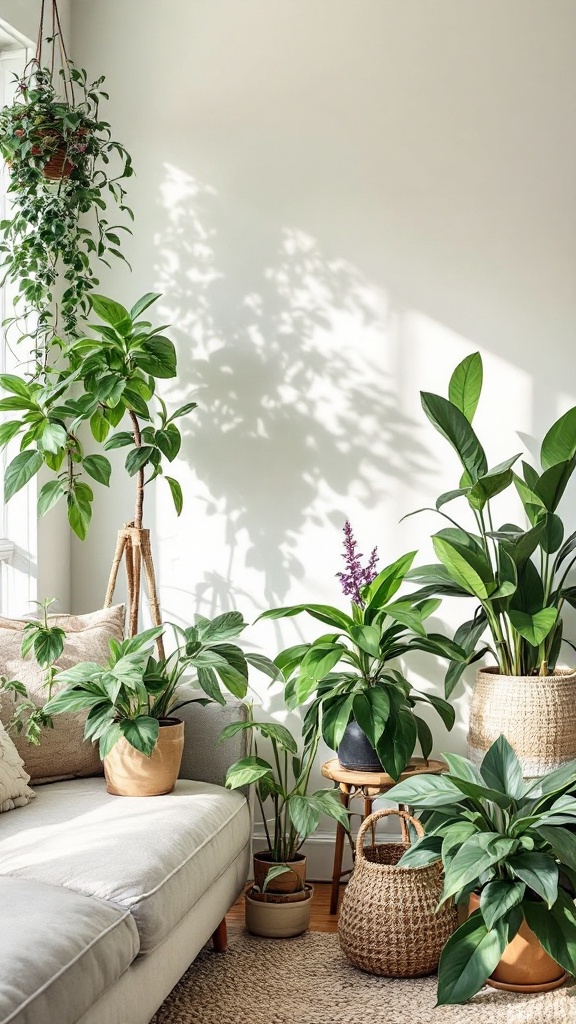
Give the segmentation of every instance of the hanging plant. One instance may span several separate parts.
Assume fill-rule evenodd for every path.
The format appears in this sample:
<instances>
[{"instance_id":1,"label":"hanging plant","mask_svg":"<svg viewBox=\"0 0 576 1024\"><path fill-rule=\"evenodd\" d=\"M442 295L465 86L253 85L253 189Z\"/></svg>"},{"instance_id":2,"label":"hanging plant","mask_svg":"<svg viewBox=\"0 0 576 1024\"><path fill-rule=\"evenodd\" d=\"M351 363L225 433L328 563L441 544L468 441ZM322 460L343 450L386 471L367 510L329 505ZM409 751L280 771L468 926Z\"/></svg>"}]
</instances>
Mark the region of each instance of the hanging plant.
<instances>
[{"instance_id":1,"label":"hanging plant","mask_svg":"<svg viewBox=\"0 0 576 1024\"><path fill-rule=\"evenodd\" d=\"M49 63L42 63L43 2L38 52L21 77L16 76L16 93L13 103L0 111L0 151L10 168L9 198L13 199L8 217L0 222L1 285L10 280L17 285L16 315L5 322L22 328L19 333L35 340L36 375L41 375L48 365L51 346L59 346L59 333L75 336L79 316L88 312L88 295L99 284L91 260L95 258L108 266L112 257L123 260L120 232L130 230L127 224L111 222L107 207L117 205L122 219L134 217L125 202L125 191L121 182L133 174L131 158L123 146L112 139L110 124L100 115L100 103L109 97L103 89L104 76L90 83L86 72L68 59L62 39L56 3L52 0L53 35L46 40L50 48ZM56 70L57 57L61 66Z\"/></svg>"}]
</instances>

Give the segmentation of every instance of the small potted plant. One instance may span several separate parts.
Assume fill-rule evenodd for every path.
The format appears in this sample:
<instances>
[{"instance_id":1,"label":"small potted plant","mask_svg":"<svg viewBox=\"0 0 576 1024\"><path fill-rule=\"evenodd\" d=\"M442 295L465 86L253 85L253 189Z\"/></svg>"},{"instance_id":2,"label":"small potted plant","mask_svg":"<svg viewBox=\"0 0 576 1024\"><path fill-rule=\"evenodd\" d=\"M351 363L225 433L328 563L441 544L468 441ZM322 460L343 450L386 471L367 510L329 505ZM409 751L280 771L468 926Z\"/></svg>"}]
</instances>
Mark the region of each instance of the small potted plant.
<instances>
[{"instance_id":1,"label":"small potted plant","mask_svg":"<svg viewBox=\"0 0 576 1024\"><path fill-rule=\"evenodd\" d=\"M323 813L348 827L348 814L342 805L337 791L324 789L308 794L310 775L318 747L319 734L309 735L300 751L291 731L279 723L254 721L251 704L248 721L230 724L221 732L221 739L229 738L242 730L250 731L252 742L250 755L238 761L229 768L225 784L232 789L253 785L266 835L267 849L254 854L254 884L246 893L246 925L255 934L271 937L286 937L299 934L308 928L313 890L305 881L306 869L305 857L299 851L308 837L314 832ZM259 737L270 745L272 757L263 757L259 749Z\"/></svg>"},{"instance_id":2,"label":"small potted plant","mask_svg":"<svg viewBox=\"0 0 576 1024\"><path fill-rule=\"evenodd\" d=\"M429 725L414 712L419 703L428 704L436 710L449 730L454 722L454 709L442 698L415 690L393 662L417 649L448 659L466 660L466 654L459 645L437 633L427 633L423 622L439 607L440 601L408 594L395 598L416 555L410 552L380 571L376 571L376 550L364 568L349 523L344 526L346 571L339 574L345 595L352 597L350 614L328 605L303 604L266 611L260 618L275 619L305 612L330 628L313 642L290 647L277 656L275 663L286 678L285 696L288 709L309 703L304 722L305 737L319 730L328 746L337 751L340 762L344 768L385 771L397 780L412 756L418 741L425 761L430 755L433 741Z\"/></svg>"},{"instance_id":3,"label":"small potted plant","mask_svg":"<svg viewBox=\"0 0 576 1024\"><path fill-rule=\"evenodd\" d=\"M520 757L525 776L544 774L576 755L576 673L558 667L564 635L564 605L576 606L576 589L567 579L576 561L576 533L567 534L557 509L576 466L576 406L563 415L550 427L541 444L539 469L522 460L520 472L515 471L521 457L518 453L491 468L472 424L482 390L483 368L479 353L466 357L452 373L447 398L426 392L421 395L423 408L433 426L451 444L459 460L462 474L456 487L437 498L436 509L449 524L431 538L439 563L414 569L408 576L423 585L420 598L451 596L472 598L477 606L472 616L458 628L454 640L466 650L467 660L450 665L446 678L446 697L450 695L468 662L490 653L494 665L479 672L471 706L469 737L470 754L477 762L502 730ZM499 522L491 500L514 486L520 498L524 523ZM454 501L466 506L461 523L443 510Z\"/></svg>"},{"instance_id":4,"label":"small potted plant","mask_svg":"<svg viewBox=\"0 0 576 1024\"><path fill-rule=\"evenodd\" d=\"M184 725L176 716L177 710L190 703L226 702L223 689L241 699L247 692L249 663L274 676L274 666L263 656L246 653L231 641L247 627L240 612L230 611L210 620L197 615L195 625L184 629L173 625L176 641L175 649L166 657L153 657L152 649L164 627L153 627L121 642L110 640L110 658L104 667L85 661L56 675L52 683L61 689L48 700L43 709L47 715L88 710L84 732L86 741L98 742L107 780L108 791L117 795L143 796L171 792L178 776L184 741ZM185 675L195 670L197 684L207 696L182 698L178 691Z\"/></svg>"},{"instance_id":5,"label":"small potted plant","mask_svg":"<svg viewBox=\"0 0 576 1024\"><path fill-rule=\"evenodd\" d=\"M420 866L441 859L444 867L444 883L441 904L452 899L469 910L469 916L449 938L441 954L438 978L438 1004L461 1003L471 998L486 982L496 987L526 992L543 991L561 985L568 973L576 975L576 760L540 779L524 782L520 761L503 735L488 750L479 768L470 761L455 754L442 754L450 769L443 776L426 776L402 782L388 793L391 799L424 811L425 836L414 843L399 862L403 866Z\"/></svg>"},{"instance_id":6,"label":"small potted plant","mask_svg":"<svg viewBox=\"0 0 576 1024\"><path fill-rule=\"evenodd\" d=\"M57 73L33 59L17 82L14 101L0 110L0 151L10 167L8 194L14 204L1 226L4 278L18 284L20 305L11 323L23 322L31 311L37 320L31 336L36 339L38 364L40 368L62 329L67 335L76 333L78 314L88 312L87 298L98 282L91 261L92 257L107 263L110 258L122 259L120 231L130 231L126 224L111 223L105 207L115 203L122 217L133 215L125 203L125 191L121 182L133 174L131 159L124 147L113 139L110 124L101 117L100 104L109 97L103 89L103 76L90 83L86 72L67 59ZM55 288L58 283L64 283L57 301Z\"/></svg>"}]
</instances>

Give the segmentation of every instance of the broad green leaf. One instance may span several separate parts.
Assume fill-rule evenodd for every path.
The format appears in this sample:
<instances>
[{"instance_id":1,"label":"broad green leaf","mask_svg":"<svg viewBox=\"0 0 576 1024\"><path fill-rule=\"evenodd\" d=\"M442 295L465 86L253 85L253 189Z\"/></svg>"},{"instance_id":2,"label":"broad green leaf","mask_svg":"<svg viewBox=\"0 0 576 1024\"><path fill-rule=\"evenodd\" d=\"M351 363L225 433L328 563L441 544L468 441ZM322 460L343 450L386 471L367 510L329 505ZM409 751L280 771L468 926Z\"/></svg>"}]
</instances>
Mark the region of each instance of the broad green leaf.
<instances>
[{"instance_id":1,"label":"broad green leaf","mask_svg":"<svg viewBox=\"0 0 576 1024\"><path fill-rule=\"evenodd\" d=\"M528 925L535 933L544 948L555 961L571 974L576 973L576 911L572 899L560 888L556 903L549 909L540 901L523 900L522 908Z\"/></svg>"},{"instance_id":2,"label":"broad green leaf","mask_svg":"<svg viewBox=\"0 0 576 1024\"><path fill-rule=\"evenodd\" d=\"M55 695L44 705L44 710L48 715L61 713L83 711L102 702L103 698L103 693L93 693L82 690L77 691L66 689Z\"/></svg>"},{"instance_id":3,"label":"broad green leaf","mask_svg":"<svg viewBox=\"0 0 576 1024\"><path fill-rule=\"evenodd\" d=\"M453 706L443 699L431 694L422 694L412 690L412 698L417 701L430 704L437 712L440 716L446 728L449 730L453 727L455 720L455 710Z\"/></svg>"},{"instance_id":4,"label":"broad green leaf","mask_svg":"<svg viewBox=\"0 0 576 1024\"><path fill-rule=\"evenodd\" d=\"M565 828L557 826L541 825L536 823L535 829L550 846L554 854L561 863L565 863L568 867L576 870L576 837L574 833Z\"/></svg>"},{"instance_id":5,"label":"broad green leaf","mask_svg":"<svg viewBox=\"0 0 576 1024\"><path fill-rule=\"evenodd\" d=\"M212 668L208 667L199 667L197 671L198 682L202 690L214 701L224 706L226 702L225 698L220 689L217 678Z\"/></svg>"},{"instance_id":6,"label":"broad green leaf","mask_svg":"<svg viewBox=\"0 0 576 1024\"><path fill-rule=\"evenodd\" d=\"M507 864L521 880L539 896L543 899L547 906L551 907L558 897L558 867L552 856L537 852L525 851L513 855L508 858Z\"/></svg>"},{"instance_id":7,"label":"broad green leaf","mask_svg":"<svg viewBox=\"0 0 576 1024\"><path fill-rule=\"evenodd\" d=\"M356 693L353 697L353 702L352 707L354 719L366 735L373 748L375 748L385 726L380 717L375 717L372 712L372 706L368 699L367 693Z\"/></svg>"},{"instance_id":8,"label":"broad green leaf","mask_svg":"<svg viewBox=\"0 0 576 1024\"><path fill-rule=\"evenodd\" d=\"M371 709L372 716L383 724L387 723L390 713L390 699L385 689L381 686L374 686L369 688L364 692Z\"/></svg>"},{"instance_id":9,"label":"broad green leaf","mask_svg":"<svg viewBox=\"0 0 576 1024\"><path fill-rule=\"evenodd\" d=\"M483 509L486 503L509 487L513 481L513 476L511 468L520 456L520 453L493 468L479 478L468 493L468 499L472 508Z\"/></svg>"},{"instance_id":10,"label":"broad green leaf","mask_svg":"<svg viewBox=\"0 0 576 1024\"><path fill-rule=\"evenodd\" d=\"M341 823L345 828L349 828L350 822L349 812L343 806L341 802L339 792L333 789L325 789L317 791L312 795L312 799L321 812Z\"/></svg>"},{"instance_id":11,"label":"broad green leaf","mask_svg":"<svg viewBox=\"0 0 576 1024\"><path fill-rule=\"evenodd\" d=\"M457 777L461 779L481 786L485 785L485 781L480 773L480 769L473 764L470 760L460 755L453 753L444 753L442 756L449 769L449 778Z\"/></svg>"},{"instance_id":12,"label":"broad green leaf","mask_svg":"<svg viewBox=\"0 0 576 1024\"><path fill-rule=\"evenodd\" d=\"M418 840L409 847L403 855L398 863L398 867L420 867L435 863L441 859L442 839L440 836L428 836L426 835Z\"/></svg>"},{"instance_id":13,"label":"broad green leaf","mask_svg":"<svg viewBox=\"0 0 576 1024\"><path fill-rule=\"evenodd\" d=\"M166 428L156 432L155 439L155 443L162 453L169 461L173 461L178 454L181 446L181 436L180 432L173 424L169 424Z\"/></svg>"},{"instance_id":14,"label":"broad green leaf","mask_svg":"<svg viewBox=\"0 0 576 1024\"><path fill-rule=\"evenodd\" d=\"M476 411L482 388L483 376L483 368L480 353L476 352L467 356L455 369L450 379L448 396L450 402L462 412L468 421L472 423Z\"/></svg>"},{"instance_id":15,"label":"broad green leaf","mask_svg":"<svg viewBox=\"0 0 576 1024\"><path fill-rule=\"evenodd\" d=\"M426 636L426 632L422 622L422 617L412 600L405 599L383 605L381 609L394 620L404 625L409 629L421 636Z\"/></svg>"},{"instance_id":16,"label":"broad green leaf","mask_svg":"<svg viewBox=\"0 0 576 1024\"><path fill-rule=\"evenodd\" d=\"M480 910L487 928L491 929L495 923L507 914L509 910L521 903L524 896L525 888L524 883L500 879L495 879L483 887L480 900Z\"/></svg>"},{"instance_id":17,"label":"broad green leaf","mask_svg":"<svg viewBox=\"0 0 576 1024\"><path fill-rule=\"evenodd\" d=\"M132 321L136 321L142 312L161 297L161 293L146 293L136 302L130 311L129 316Z\"/></svg>"},{"instance_id":18,"label":"broad green leaf","mask_svg":"<svg viewBox=\"0 0 576 1024\"><path fill-rule=\"evenodd\" d=\"M35 657L40 667L46 668L55 662L63 653L65 633L64 630L58 627L40 627L35 637L33 644Z\"/></svg>"},{"instance_id":19,"label":"broad green leaf","mask_svg":"<svg viewBox=\"0 0 576 1024\"><path fill-rule=\"evenodd\" d=\"M134 434L124 431L123 431L115 434L106 441L104 445L104 450L109 450L125 446L134 445Z\"/></svg>"},{"instance_id":20,"label":"broad green leaf","mask_svg":"<svg viewBox=\"0 0 576 1024\"><path fill-rule=\"evenodd\" d=\"M473 835L462 844L449 864L446 868L441 902L445 901L473 883L475 884L487 870L509 856L511 852L517 845L517 841L494 832L481 832Z\"/></svg>"},{"instance_id":21,"label":"broad green leaf","mask_svg":"<svg viewBox=\"0 0 576 1024\"><path fill-rule=\"evenodd\" d=\"M314 679L318 681L324 678L341 659L344 650L341 645L324 644L316 645L313 644L305 656L302 661L301 670L302 674Z\"/></svg>"},{"instance_id":22,"label":"broad green leaf","mask_svg":"<svg viewBox=\"0 0 576 1024\"><path fill-rule=\"evenodd\" d=\"M228 769L226 777L226 787L233 789L250 785L266 775L273 775L273 770L270 764L262 758L252 755L236 762Z\"/></svg>"},{"instance_id":23,"label":"broad green leaf","mask_svg":"<svg viewBox=\"0 0 576 1024\"><path fill-rule=\"evenodd\" d=\"M16 421L10 421L0 425L0 447L4 447L10 440L18 434L22 427L22 422L18 420Z\"/></svg>"},{"instance_id":24,"label":"broad green leaf","mask_svg":"<svg viewBox=\"0 0 576 1024\"><path fill-rule=\"evenodd\" d=\"M465 556L450 543L437 534L432 539L436 555L445 566L449 574L454 581L469 593L482 600L486 600L493 587L489 589L477 570L477 562L468 551Z\"/></svg>"},{"instance_id":25,"label":"broad green leaf","mask_svg":"<svg viewBox=\"0 0 576 1024\"><path fill-rule=\"evenodd\" d=\"M545 470L560 463L571 460L576 454L576 406L558 419L549 430L542 441L540 457L542 466Z\"/></svg>"},{"instance_id":26,"label":"broad green leaf","mask_svg":"<svg viewBox=\"0 0 576 1024\"><path fill-rule=\"evenodd\" d=\"M19 396L33 401L33 393L30 384L25 381L20 377L10 374L0 374L0 387L4 390Z\"/></svg>"},{"instance_id":27,"label":"broad green leaf","mask_svg":"<svg viewBox=\"0 0 576 1024\"><path fill-rule=\"evenodd\" d=\"M111 466L109 460L103 456L99 455L90 455L83 459L82 465L86 472L94 479L105 486L109 486L111 471Z\"/></svg>"},{"instance_id":28,"label":"broad green leaf","mask_svg":"<svg viewBox=\"0 0 576 1024\"><path fill-rule=\"evenodd\" d=\"M175 377L177 371L176 354L174 344L168 339L161 336L155 336L147 342L143 343L140 351L132 356L138 367L146 373L156 378L166 379Z\"/></svg>"},{"instance_id":29,"label":"broad green leaf","mask_svg":"<svg viewBox=\"0 0 576 1024\"><path fill-rule=\"evenodd\" d=\"M557 608L546 607L531 615L511 608L508 613L511 624L516 631L534 647L538 647L548 635L556 622L558 614Z\"/></svg>"},{"instance_id":30,"label":"broad green leaf","mask_svg":"<svg viewBox=\"0 0 576 1024\"><path fill-rule=\"evenodd\" d=\"M418 808L438 808L462 802L462 794L452 782L445 776L438 776L422 775L418 778L405 780L394 787L390 792L390 799L399 804L404 804Z\"/></svg>"},{"instance_id":31,"label":"broad green leaf","mask_svg":"<svg viewBox=\"0 0 576 1024\"><path fill-rule=\"evenodd\" d=\"M483 759L480 769L481 775L485 783L493 789L509 795L518 800L524 796L526 788L523 777L522 768L517 756L504 735L500 735L492 744Z\"/></svg>"},{"instance_id":32,"label":"broad green leaf","mask_svg":"<svg viewBox=\"0 0 576 1024\"><path fill-rule=\"evenodd\" d=\"M485 455L481 445L464 413L449 401L440 396L425 392L421 392L421 399L423 408L429 419L436 428L450 443L457 453L464 468L468 473L472 483L487 472L488 467Z\"/></svg>"},{"instance_id":33,"label":"broad green leaf","mask_svg":"<svg viewBox=\"0 0 576 1024\"><path fill-rule=\"evenodd\" d=\"M427 760L433 748L433 737L430 729L427 723L417 715L414 715L414 719L416 723L418 740L421 748L423 759Z\"/></svg>"},{"instance_id":34,"label":"broad green leaf","mask_svg":"<svg viewBox=\"0 0 576 1024\"><path fill-rule=\"evenodd\" d=\"M549 512L555 511L565 491L567 485L574 471L576 460L573 458L568 461L558 463L545 471L536 484L535 491L542 500Z\"/></svg>"},{"instance_id":35,"label":"broad green leaf","mask_svg":"<svg viewBox=\"0 0 576 1024\"><path fill-rule=\"evenodd\" d=\"M513 802L512 796L486 786L465 780L451 774L450 778L456 788L458 788L464 795L474 799L489 800L495 803L503 809L507 809Z\"/></svg>"},{"instance_id":36,"label":"broad green leaf","mask_svg":"<svg viewBox=\"0 0 576 1024\"><path fill-rule=\"evenodd\" d=\"M129 475L134 476L140 470L149 463L154 452L155 448L145 445L132 449L126 457L125 466Z\"/></svg>"},{"instance_id":37,"label":"broad green leaf","mask_svg":"<svg viewBox=\"0 0 576 1024\"><path fill-rule=\"evenodd\" d=\"M574 789L576 782L576 759L573 759L554 771L542 777L536 779L528 785L526 792L526 796L533 800L561 793L568 789Z\"/></svg>"},{"instance_id":38,"label":"broad green leaf","mask_svg":"<svg viewBox=\"0 0 576 1024\"><path fill-rule=\"evenodd\" d=\"M49 481L42 486L38 496L38 516L42 517L55 506L60 499L65 495L64 482L58 479Z\"/></svg>"},{"instance_id":39,"label":"broad green leaf","mask_svg":"<svg viewBox=\"0 0 576 1024\"><path fill-rule=\"evenodd\" d=\"M99 406L90 417L90 426L92 434L95 440L101 443L105 441L110 429L110 425L108 421L105 417L102 410Z\"/></svg>"},{"instance_id":40,"label":"broad green leaf","mask_svg":"<svg viewBox=\"0 0 576 1024\"><path fill-rule=\"evenodd\" d=\"M134 719L127 719L123 720L119 723L122 734L131 745L137 750L147 756L151 756L157 742L159 731L159 723L157 719L145 715L141 715Z\"/></svg>"},{"instance_id":41,"label":"broad green leaf","mask_svg":"<svg viewBox=\"0 0 576 1024\"><path fill-rule=\"evenodd\" d=\"M177 480L169 476L165 476L165 479L169 485L176 512L179 517L183 508L183 495L181 486Z\"/></svg>"},{"instance_id":42,"label":"broad green leaf","mask_svg":"<svg viewBox=\"0 0 576 1024\"><path fill-rule=\"evenodd\" d=\"M95 313L106 323L115 328L124 321L130 321L130 315L127 309L117 302L100 294L90 293L89 298L90 303Z\"/></svg>"},{"instance_id":43,"label":"broad green leaf","mask_svg":"<svg viewBox=\"0 0 576 1024\"><path fill-rule=\"evenodd\" d=\"M495 969L501 957L508 940L508 933L506 929L497 927L488 930L479 909L471 915L448 939L441 953L438 971L438 1005L455 1004L465 1002L478 992Z\"/></svg>"},{"instance_id":44,"label":"broad green leaf","mask_svg":"<svg viewBox=\"0 0 576 1024\"><path fill-rule=\"evenodd\" d=\"M417 740L417 728L415 718L410 712L401 709L396 716L390 716L387 722L381 738L376 745L376 750L381 763L387 772L394 780L398 779L412 756Z\"/></svg>"},{"instance_id":45,"label":"broad green leaf","mask_svg":"<svg viewBox=\"0 0 576 1024\"><path fill-rule=\"evenodd\" d=\"M34 475L39 471L43 463L41 452L29 450L22 452L11 461L5 471L4 478L4 500L7 501L31 480Z\"/></svg>"},{"instance_id":46,"label":"broad green leaf","mask_svg":"<svg viewBox=\"0 0 576 1024\"><path fill-rule=\"evenodd\" d=\"M351 617L331 606L319 604L303 604L268 610L260 615L256 621L263 619L274 619L293 616L305 612L322 622L336 628L341 629L347 632L355 623Z\"/></svg>"},{"instance_id":47,"label":"broad green leaf","mask_svg":"<svg viewBox=\"0 0 576 1024\"><path fill-rule=\"evenodd\" d=\"M324 706L322 717L322 735L327 746L332 750L337 750L342 740L345 730L353 715L353 709L354 694L349 695L343 694Z\"/></svg>"},{"instance_id":48,"label":"broad green leaf","mask_svg":"<svg viewBox=\"0 0 576 1024\"><path fill-rule=\"evenodd\" d=\"M237 611L230 611L221 614L212 619L202 623L198 628L198 635L202 643L222 641L229 638L236 637L242 632L246 625L242 613Z\"/></svg>"},{"instance_id":49,"label":"broad green leaf","mask_svg":"<svg viewBox=\"0 0 576 1024\"><path fill-rule=\"evenodd\" d=\"M70 525L74 533L78 536L80 540L85 540L88 533L92 515L92 509L91 505L83 501L79 501L75 494L69 494L67 502L67 512Z\"/></svg>"},{"instance_id":50,"label":"broad green leaf","mask_svg":"<svg viewBox=\"0 0 576 1024\"><path fill-rule=\"evenodd\" d=\"M378 658L380 654L380 638L381 632L376 626L368 625L354 625L349 629L349 634L354 643L363 651L375 658Z\"/></svg>"},{"instance_id":51,"label":"broad green leaf","mask_svg":"<svg viewBox=\"0 0 576 1024\"><path fill-rule=\"evenodd\" d=\"M288 799L288 812L293 825L301 840L306 839L318 826L321 811L310 796L305 796L297 794L293 794Z\"/></svg>"},{"instance_id":52,"label":"broad green leaf","mask_svg":"<svg viewBox=\"0 0 576 1024\"><path fill-rule=\"evenodd\" d=\"M397 591L403 582L416 554L416 550L407 553L390 565L384 568L367 587L362 589L362 596L368 607L373 610L381 608Z\"/></svg>"}]
</instances>

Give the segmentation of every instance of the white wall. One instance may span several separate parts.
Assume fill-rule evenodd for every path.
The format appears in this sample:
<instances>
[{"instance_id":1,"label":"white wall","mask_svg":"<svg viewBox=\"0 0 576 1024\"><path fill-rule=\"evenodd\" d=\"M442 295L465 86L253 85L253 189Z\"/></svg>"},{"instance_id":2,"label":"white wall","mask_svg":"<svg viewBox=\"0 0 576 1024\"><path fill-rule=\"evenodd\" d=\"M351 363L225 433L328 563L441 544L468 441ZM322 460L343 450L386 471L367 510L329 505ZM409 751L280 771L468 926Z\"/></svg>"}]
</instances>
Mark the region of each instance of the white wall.
<instances>
[{"instance_id":1,"label":"white wall","mask_svg":"<svg viewBox=\"0 0 576 1024\"><path fill-rule=\"evenodd\" d=\"M414 546L429 560L428 536L439 525L431 515L398 520L456 484L456 460L428 426L419 404L419 389L445 392L450 371L467 352L482 351L487 382L477 426L493 464L521 448L515 431L540 438L552 419L576 401L573 351L576 316L576 67L573 59L576 7L572 0L277 0L121 0L74 0L73 49L77 62L107 76L114 133L129 147L138 173L129 195L136 214L135 236L126 247L134 272L103 273L101 289L128 304L147 289L164 292L158 316L172 325L180 362L180 384L165 390L171 404L197 388L201 409L190 418L177 473L185 486L185 511L177 521L161 483L148 501L148 525L153 525L165 617L187 622L196 610L209 614L236 604L251 619L268 606L307 600L339 602L341 527L349 517L365 552L377 542L383 565ZM117 528L132 515L130 490L118 475L112 493L102 499L89 542L73 544L73 606L80 612L101 603ZM302 619L258 625L250 635L270 655L299 636L313 637L315 627ZM437 749L464 749L467 695L459 698L457 727L450 737L438 726ZM439 688L443 671L433 660L418 661L414 681ZM463 605L443 611L445 624L457 625ZM280 696L265 694L271 711L283 718Z\"/></svg>"}]
</instances>

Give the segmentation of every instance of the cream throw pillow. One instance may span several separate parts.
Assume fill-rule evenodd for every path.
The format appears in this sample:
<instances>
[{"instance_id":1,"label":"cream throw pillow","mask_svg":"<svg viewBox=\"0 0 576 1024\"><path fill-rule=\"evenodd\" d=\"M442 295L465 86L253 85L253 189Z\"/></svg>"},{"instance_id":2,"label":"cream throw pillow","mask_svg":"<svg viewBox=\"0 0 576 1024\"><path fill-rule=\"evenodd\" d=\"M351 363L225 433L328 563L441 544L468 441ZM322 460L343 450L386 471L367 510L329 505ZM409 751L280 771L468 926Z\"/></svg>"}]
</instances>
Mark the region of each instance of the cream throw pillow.
<instances>
[{"instance_id":1,"label":"cream throw pillow","mask_svg":"<svg viewBox=\"0 0 576 1024\"><path fill-rule=\"evenodd\" d=\"M97 746L83 740L84 724L87 712L54 715L54 728L42 729L39 746L31 744L22 736L12 736L13 741L34 784L99 774L102 769ZM122 640L124 632L125 605L116 606L84 615L49 615L50 625L61 627L66 633L63 653L55 666L61 670L67 669L82 661L90 661L101 665L109 658L109 639ZM27 688L29 696L40 708L47 698L43 683L44 674L33 657L21 658L22 632L28 622L0 617L0 674L21 681ZM0 721L6 726L14 710L11 696L0 693Z\"/></svg>"},{"instance_id":2,"label":"cream throw pillow","mask_svg":"<svg viewBox=\"0 0 576 1024\"><path fill-rule=\"evenodd\" d=\"M17 807L26 805L36 794L27 785L30 776L24 771L23 762L14 744L0 722L0 812L5 812Z\"/></svg>"}]
</instances>

